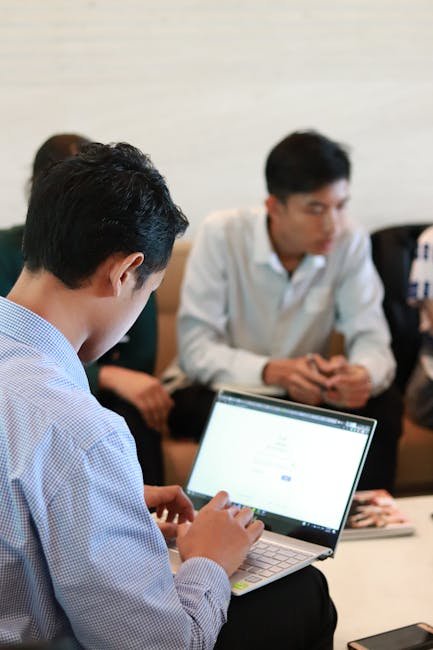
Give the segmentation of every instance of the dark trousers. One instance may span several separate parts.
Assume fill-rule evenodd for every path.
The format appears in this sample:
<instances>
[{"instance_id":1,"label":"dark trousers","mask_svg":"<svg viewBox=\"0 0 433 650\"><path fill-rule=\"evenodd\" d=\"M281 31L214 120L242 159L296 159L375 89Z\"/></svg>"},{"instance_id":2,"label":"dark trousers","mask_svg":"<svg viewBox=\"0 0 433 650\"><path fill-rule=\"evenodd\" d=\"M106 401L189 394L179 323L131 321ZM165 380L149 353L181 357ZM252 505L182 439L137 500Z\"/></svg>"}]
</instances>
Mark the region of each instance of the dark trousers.
<instances>
[{"instance_id":1,"label":"dark trousers","mask_svg":"<svg viewBox=\"0 0 433 650\"><path fill-rule=\"evenodd\" d=\"M162 485L164 481L163 459L161 441L161 435L156 431L147 426L138 409L129 402L119 397L111 391L103 390L98 393L97 398L103 406L121 415L125 420L134 438L137 452L137 457L141 467L143 475L143 483L151 485Z\"/></svg>"},{"instance_id":2,"label":"dark trousers","mask_svg":"<svg viewBox=\"0 0 433 650\"><path fill-rule=\"evenodd\" d=\"M337 620L336 610L329 596L325 578L316 568L309 567L241 597L233 597L228 609L228 621L223 627L214 646L215 650L277 650L281 649L300 650L333 650L333 636ZM49 649L54 650L73 650L78 647L73 639L64 639L50 642L19 645L25 650ZM7 648L19 648L8 644Z\"/></svg>"},{"instance_id":3,"label":"dark trousers","mask_svg":"<svg viewBox=\"0 0 433 650\"><path fill-rule=\"evenodd\" d=\"M329 595L326 579L320 571L313 567L309 567L242 596L232 597L228 612L228 621L222 628L214 650L232 650L244 648L251 650L273 649L310 650L331 650L333 646L333 636L337 620L336 610Z\"/></svg>"},{"instance_id":4,"label":"dark trousers","mask_svg":"<svg viewBox=\"0 0 433 650\"><path fill-rule=\"evenodd\" d=\"M402 431L403 403L402 396L397 386L393 385L388 389L378 396L369 400L364 408L350 411L355 414L377 419L377 425L370 448L357 489L385 488L392 493L394 490L397 460L398 444Z\"/></svg>"},{"instance_id":5,"label":"dark trousers","mask_svg":"<svg viewBox=\"0 0 433 650\"><path fill-rule=\"evenodd\" d=\"M355 414L373 418L377 420L377 426L357 489L365 489L384 488L393 493L394 487L398 446L398 442L402 429L403 402L401 394L397 387L393 385L378 396L370 399L364 408L350 411ZM172 412L170 426L173 437L189 437L199 441L204 428L216 393L205 386L195 385L174 392L173 397L176 405ZM322 406L327 409L327 404Z\"/></svg>"}]
</instances>

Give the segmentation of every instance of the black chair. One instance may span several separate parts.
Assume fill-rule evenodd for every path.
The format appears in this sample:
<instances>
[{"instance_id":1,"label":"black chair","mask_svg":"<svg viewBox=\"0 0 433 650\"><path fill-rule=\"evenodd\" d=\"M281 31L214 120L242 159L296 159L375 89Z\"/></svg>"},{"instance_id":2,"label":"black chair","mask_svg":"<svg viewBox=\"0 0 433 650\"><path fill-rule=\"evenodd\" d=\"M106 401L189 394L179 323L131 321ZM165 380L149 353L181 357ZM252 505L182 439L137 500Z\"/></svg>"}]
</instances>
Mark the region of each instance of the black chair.
<instances>
[{"instance_id":1,"label":"black chair","mask_svg":"<svg viewBox=\"0 0 433 650\"><path fill-rule=\"evenodd\" d=\"M417 359L421 341L418 310L409 306L407 302L408 283L411 264L415 254L417 240L422 231L432 224L416 224L388 227L371 233L372 254L373 260L384 285L384 296L383 307L391 332L393 352L397 363L396 383L399 388L403 392Z\"/></svg>"}]
</instances>

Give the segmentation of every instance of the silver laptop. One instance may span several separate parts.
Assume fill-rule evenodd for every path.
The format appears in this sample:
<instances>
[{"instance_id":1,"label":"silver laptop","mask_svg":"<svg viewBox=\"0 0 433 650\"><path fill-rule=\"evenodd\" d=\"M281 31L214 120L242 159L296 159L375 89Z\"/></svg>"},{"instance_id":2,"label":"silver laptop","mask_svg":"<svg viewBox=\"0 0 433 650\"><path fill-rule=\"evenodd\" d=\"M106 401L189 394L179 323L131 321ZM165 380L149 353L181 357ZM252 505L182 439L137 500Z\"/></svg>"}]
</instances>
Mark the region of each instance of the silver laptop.
<instances>
[{"instance_id":1,"label":"silver laptop","mask_svg":"<svg viewBox=\"0 0 433 650\"><path fill-rule=\"evenodd\" d=\"M241 595L334 554L369 447L376 424L375 420L272 398L223 390L216 396L186 489L197 511L221 489L228 490L232 503L253 508L256 517L265 522L265 531L237 572L231 578L232 594ZM171 548L169 554L174 574L181 562L177 549Z\"/></svg>"}]
</instances>

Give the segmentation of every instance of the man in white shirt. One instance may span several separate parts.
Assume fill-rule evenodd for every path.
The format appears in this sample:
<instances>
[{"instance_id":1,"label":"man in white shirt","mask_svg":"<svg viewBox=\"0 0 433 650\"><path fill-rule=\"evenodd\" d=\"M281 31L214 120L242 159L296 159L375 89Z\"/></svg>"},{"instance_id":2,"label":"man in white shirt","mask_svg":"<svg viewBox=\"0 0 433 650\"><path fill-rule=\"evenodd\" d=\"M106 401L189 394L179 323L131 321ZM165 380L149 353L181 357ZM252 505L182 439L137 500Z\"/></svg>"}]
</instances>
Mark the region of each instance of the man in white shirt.
<instances>
[{"instance_id":1,"label":"man in white shirt","mask_svg":"<svg viewBox=\"0 0 433 650\"><path fill-rule=\"evenodd\" d=\"M275 395L314 405L327 405L376 417L380 423L360 482L361 487L393 487L397 442L401 429L401 398L392 385L395 369L388 328L382 309L383 288L371 259L369 236L349 223L346 217L346 206L349 199L350 162L344 148L318 133L309 131L292 133L272 149L266 163L266 177L269 195L262 210L233 210L212 214L204 221L196 239L186 270L179 316L179 345L181 366L191 381L207 389L195 388L194 403L200 402L207 411L214 390L223 385ZM331 334L336 329L345 337L345 354L328 357Z\"/></svg>"}]
</instances>

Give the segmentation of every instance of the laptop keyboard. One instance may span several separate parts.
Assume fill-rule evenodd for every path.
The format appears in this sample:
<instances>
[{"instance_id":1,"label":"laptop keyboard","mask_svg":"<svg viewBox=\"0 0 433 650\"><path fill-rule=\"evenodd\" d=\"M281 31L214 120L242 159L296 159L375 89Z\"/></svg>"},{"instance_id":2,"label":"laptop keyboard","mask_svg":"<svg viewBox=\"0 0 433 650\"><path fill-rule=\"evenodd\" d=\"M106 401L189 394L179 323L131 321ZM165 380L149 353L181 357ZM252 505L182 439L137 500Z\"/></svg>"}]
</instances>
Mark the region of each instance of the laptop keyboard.
<instances>
[{"instance_id":1,"label":"laptop keyboard","mask_svg":"<svg viewBox=\"0 0 433 650\"><path fill-rule=\"evenodd\" d=\"M270 577L277 573L284 572L288 570L295 565L311 558L311 554L294 549L287 548L270 542L259 541L253 547L233 577L236 582L240 580L246 581L250 583L256 583L262 580Z\"/></svg>"},{"instance_id":2,"label":"laptop keyboard","mask_svg":"<svg viewBox=\"0 0 433 650\"><path fill-rule=\"evenodd\" d=\"M277 574L286 575L292 567L316 557L314 554L300 551L299 549L282 546L271 542L260 540L252 548L239 568L230 578L233 593L239 594L258 586L260 582L266 581L274 576L274 580L281 576ZM176 540L174 539L167 543L169 549L177 550Z\"/></svg>"}]
</instances>

